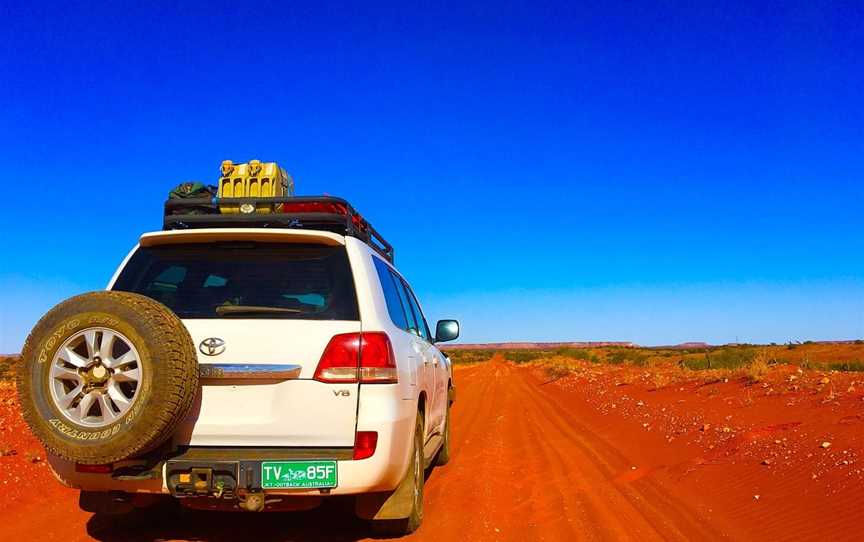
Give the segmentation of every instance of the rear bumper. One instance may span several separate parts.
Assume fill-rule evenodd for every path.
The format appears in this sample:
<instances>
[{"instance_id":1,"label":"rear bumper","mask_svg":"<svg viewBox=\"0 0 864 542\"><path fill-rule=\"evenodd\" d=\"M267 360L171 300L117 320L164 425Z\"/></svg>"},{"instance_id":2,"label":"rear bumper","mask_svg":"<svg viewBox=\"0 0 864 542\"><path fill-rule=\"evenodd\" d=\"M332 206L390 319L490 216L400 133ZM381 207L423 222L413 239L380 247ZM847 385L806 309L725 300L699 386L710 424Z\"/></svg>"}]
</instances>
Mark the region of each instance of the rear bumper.
<instances>
[{"instance_id":1,"label":"rear bumper","mask_svg":"<svg viewBox=\"0 0 864 542\"><path fill-rule=\"evenodd\" d=\"M120 491L130 493L169 493L168 466L170 461L183 461L182 466L192 468L197 460L203 468L212 463L223 463L223 469L231 470L236 463L238 488L257 490L256 483L260 485L260 461L267 460L317 459L337 461L339 486L329 490L311 489L267 489L267 494L304 496L343 495L390 491L398 485L407 469L417 410L415 401L395 398L391 385L369 385L361 387L357 423L357 431L374 431L379 434L375 453L367 459L353 461L353 448L293 448L189 447L154 465L137 477L126 476L115 466L114 474L88 473L76 472L74 463L49 455L48 461L58 480L70 487L90 491ZM259 476L248 476L248 468ZM244 469L243 474L238 471L241 465Z\"/></svg>"}]
</instances>

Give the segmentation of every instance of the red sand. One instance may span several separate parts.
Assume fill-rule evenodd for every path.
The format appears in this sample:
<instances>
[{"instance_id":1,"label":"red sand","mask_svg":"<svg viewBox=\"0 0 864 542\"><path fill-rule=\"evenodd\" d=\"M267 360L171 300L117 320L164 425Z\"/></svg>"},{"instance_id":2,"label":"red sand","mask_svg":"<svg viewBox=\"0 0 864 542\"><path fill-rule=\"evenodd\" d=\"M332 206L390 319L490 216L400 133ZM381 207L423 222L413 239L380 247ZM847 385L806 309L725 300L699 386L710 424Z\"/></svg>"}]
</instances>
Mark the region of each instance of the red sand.
<instances>
[{"instance_id":1,"label":"red sand","mask_svg":"<svg viewBox=\"0 0 864 542\"><path fill-rule=\"evenodd\" d=\"M457 401L454 407L454 458L448 466L434 470L427 482L425 524L411 539L440 542L451 540L619 540L792 539L859 540L864 516L864 375L832 374L804 373L787 368L772 371L762 382L750 385L743 379L712 382L703 377L680 381L685 374L627 367L580 365L576 374L552 381L543 370L496 361L456 369ZM140 513L123 525L77 510L77 493L56 483L40 457L44 454L19 417L13 387L0 383L0 452L15 450L15 455L0 457L0 540L244 540L359 540L369 536L362 523L352 519L347 503L334 502L312 512L257 514L208 513L159 508Z\"/></svg>"}]
</instances>

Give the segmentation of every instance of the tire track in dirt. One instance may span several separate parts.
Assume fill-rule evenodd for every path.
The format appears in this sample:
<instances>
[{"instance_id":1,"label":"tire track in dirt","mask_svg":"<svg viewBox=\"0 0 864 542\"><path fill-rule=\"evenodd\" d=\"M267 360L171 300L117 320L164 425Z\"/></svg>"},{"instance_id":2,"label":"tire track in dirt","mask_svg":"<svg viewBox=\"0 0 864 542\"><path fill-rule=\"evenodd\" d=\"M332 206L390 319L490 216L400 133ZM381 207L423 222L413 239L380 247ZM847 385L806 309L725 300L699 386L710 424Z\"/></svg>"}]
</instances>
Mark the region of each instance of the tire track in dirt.
<instances>
[{"instance_id":1,"label":"tire track in dirt","mask_svg":"<svg viewBox=\"0 0 864 542\"><path fill-rule=\"evenodd\" d=\"M530 502L530 487L513 475L514 451L527 446L527 441L508 441L513 432L505 425L512 422L505 402L509 400L500 372L502 367L469 369L457 383L457 401L454 405L453 458L448 466L434 470L427 482L426 517L428 521L416 536L421 540L431 537L441 539L465 538L471 540L493 537L499 539L511 523L519 521L520 509Z\"/></svg>"},{"instance_id":2,"label":"tire track in dirt","mask_svg":"<svg viewBox=\"0 0 864 542\"><path fill-rule=\"evenodd\" d=\"M616 476L631 465L620 451L610 446L575 420L570 412L562 410L538 383L523 371L506 364L494 362L464 370L466 379L459 392L467 399L454 413L455 441L461 444L450 466L435 472L429 482L427 516L430 520L416 536L417 540L451 539L459 537L470 540L667 540L717 539L717 531L707 526L680 502L646 480L628 484L615 481ZM461 433L459 419L469 415L466 425L475 430ZM485 385L483 391L472 389L478 377Z\"/></svg>"},{"instance_id":3,"label":"tire track in dirt","mask_svg":"<svg viewBox=\"0 0 864 542\"><path fill-rule=\"evenodd\" d=\"M556 449L567 477L588 480L589 488L581 487L602 516L595 526L602 526L601 535L612 534L615 540L634 539L710 540L718 537L716 529L709 527L678 499L666 493L648 478L640 477L632 483L625 483L636 461L630 460L619 450L581 424L572 411L565 411L549 394L540 392L540 383L528 376L525 372L514 370L514 381L521 395L535 404L541 417L555 428L549 432L564 440Z\"/></svg>"}]
</instances>

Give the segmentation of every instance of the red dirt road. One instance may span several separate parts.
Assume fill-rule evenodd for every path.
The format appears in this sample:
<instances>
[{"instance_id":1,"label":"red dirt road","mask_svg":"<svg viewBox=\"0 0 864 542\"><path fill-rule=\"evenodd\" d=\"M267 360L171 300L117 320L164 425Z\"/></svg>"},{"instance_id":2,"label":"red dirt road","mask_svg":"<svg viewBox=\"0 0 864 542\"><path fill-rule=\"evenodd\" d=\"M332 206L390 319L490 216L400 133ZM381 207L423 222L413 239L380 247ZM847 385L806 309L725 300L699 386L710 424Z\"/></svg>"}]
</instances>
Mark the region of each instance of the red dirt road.
<instances>
[{"instance_id":1,"label":"red dirt road","mask_svg":"<svg viewBox=\"0 0 864 542\"><path fill-rule=\"evenodd\" d=\"M847 391L824 400L821 392L785 394L775 392L753 397L762 386L745 387L737 382L648 385L637 380L640 369L629 369L627 382L616 369L599 368L552 382L542 371L495 361L456 369L457 400L454 406L453 460L448 466L433 470L427 482L425 522L411 540L439 542L453 540L778 540L787 539L858 540L864 523L864 488L860 460L864 453L864 387L847 375L832 377ZM121 525L77 510L77 492L58 486L37 454L42 453L24 429L8 387L0 390L0 451L14 449L15 455L0 457L0 540L323 540L344 541L365 539L369 533L360 522L352 519L346 503L333 502L311 512L256 514L214 513L160 508L144 511ZM822 439L831 439L831 447L821 448Z\"/></svg>"}]
</instances>

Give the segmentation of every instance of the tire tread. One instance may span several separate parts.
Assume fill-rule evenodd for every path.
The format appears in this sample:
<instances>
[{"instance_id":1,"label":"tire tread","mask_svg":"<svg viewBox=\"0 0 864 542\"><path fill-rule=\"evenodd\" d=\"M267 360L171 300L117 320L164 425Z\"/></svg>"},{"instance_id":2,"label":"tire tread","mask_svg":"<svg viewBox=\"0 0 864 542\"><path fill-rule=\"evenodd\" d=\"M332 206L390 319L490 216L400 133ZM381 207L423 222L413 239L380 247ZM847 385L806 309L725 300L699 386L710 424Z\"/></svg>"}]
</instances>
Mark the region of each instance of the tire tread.
<instances>
[{"instance_id":1,"label":"tire tread","mask_svg":"<svg viewBox=\"0 0 864 542\"><path fill-rule=\"evenodd\" d=\"M199 380L197 357L192 339L184 324L170 309L150 298L134 293L114 291L98 291L73 297L60 303L43 316L26 339L16 380L24 418L49 453L70 461L85 463L112 463L152 450L172 434L189 411L197 395ZM33 362L34 354L45 333L64 317L75 313L83 303L106 304L106 312L110 312L110 306L116 303L141 316L141 323L149 328L152 336L158 337L159 344L147 345L151 351L158 348L159 358L166 362L168 377L154 383L149 405L143 405L152 423L140 424L135 443L107 452L82 446L71 452L70 447L58 446L41 432L49 430L33 401L28 368Z\"/></svg>"}]
</instances>

